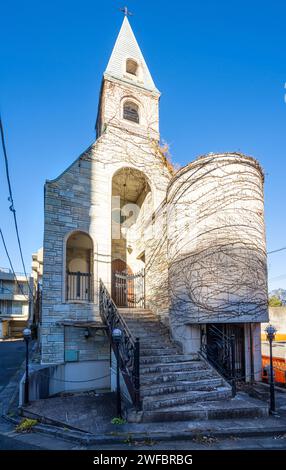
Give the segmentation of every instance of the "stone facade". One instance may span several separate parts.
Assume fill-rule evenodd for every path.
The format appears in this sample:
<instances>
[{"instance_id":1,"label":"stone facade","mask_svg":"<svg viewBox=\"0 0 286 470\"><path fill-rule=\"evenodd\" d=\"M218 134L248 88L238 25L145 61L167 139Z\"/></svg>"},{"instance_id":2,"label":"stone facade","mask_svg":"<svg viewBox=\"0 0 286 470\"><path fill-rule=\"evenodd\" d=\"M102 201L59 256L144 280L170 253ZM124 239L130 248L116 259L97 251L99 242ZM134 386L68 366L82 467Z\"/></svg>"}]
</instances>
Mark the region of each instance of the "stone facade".
<instances>
[{"instance_id":1,"label":"stone facade","mask_svg":"<svg viewBox=\"0 0 286 470\"><path fill-rule=\"evenodd\" d=\"M145 304L170 328L174 339L180 343L185 351L197 352L207 323L235 323L252 324L256 339L259 335L259 323L267 319L267 295L262 170L254 159L238 154L211 154L198 159L173 175L159 144L159 94L126 17L103 78L96 126L97 139L61 176L45 184L45 216L42 333L42 363L53 364L81 361L109 361L109 347L103 336L97 339L85 338L83 329L64 325L68 322L100 322L98 297L99 279L112 292L112 262L123 262L133 273L145 267ZM71 299L67 280L68 276L74 276L76 288L80 293L82 279L93 285L85 284L85 298ZM128 73L124 67L130 58L137 63L138 69L135 75ZM89 237L93 252L91 256L80 245L83 235ZM245 348L248 362L253 345L245 328ZM89 260L84 270L79 260ZM73 248L67 252L69 239Z\"/></svg>"},{"instance_id":2,"label":"stone facade","mask_svg":"<svg viewBox=\"0 0 286 470\"><path fill-rule=\"evenodd\" d=\"M94 144L85 152L62 174L54 180L46 182L45 191L44 263L43 282L42 347L42 363L64 363L64 329L59 323L65 320L74 320L89 321L98 320L98 283L101 278L108 289L111 290L112 241L111 236L112 186L113 176L120 170L126 168L138 170L143 173L150 187L152 196L149 205L150 214L158 207L165 197L170 174L158 149L158 108L159 94L156 89L150 91L128 82L120 82L115 78L105 75L103 80L97 125L98 138ZM65 297L66 287L66 243L69 236L78 231L89 234L94 246L93 268L94 298L92 303L68 302ZM128 122L122 118L123 99L130 96L140 104L140 124ZM90 352L89 360L96 359L96 353Z\"/></svg>"}]
</instances>

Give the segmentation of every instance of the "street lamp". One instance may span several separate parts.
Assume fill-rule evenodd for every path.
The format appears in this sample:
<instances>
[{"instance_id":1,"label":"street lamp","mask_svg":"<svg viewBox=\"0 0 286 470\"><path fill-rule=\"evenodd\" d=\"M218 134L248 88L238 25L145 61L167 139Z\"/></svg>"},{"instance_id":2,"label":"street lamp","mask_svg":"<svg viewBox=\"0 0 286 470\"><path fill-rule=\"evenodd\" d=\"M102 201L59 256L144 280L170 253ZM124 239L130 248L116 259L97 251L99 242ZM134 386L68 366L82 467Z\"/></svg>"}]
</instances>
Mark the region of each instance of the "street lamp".
<instances>
[{"instance_id":1,"label":"street lamp","mask_svg":"<svg viewBox=\"0 0 286 470\"><path fill-rule=\"evenodd\" d=\"M24 340L26 344L26 367L25 380L24 399L24 403L27 404L29 403L29 346L29 342L31 339L31 331L28 327L23 330L23 334Z\"/></svg>"},{"instance_id":2,"label":"street lamp","mask_svg":"<svg viewBox=\"0 0 286 470\"><path fill-rule=\"evenodd\" d=\"M275 339L276 329L273 325L268 325L265 329L270 348L270 406L269 410L271 414L275 414L276 413L275 406L275 389L274 382L273 365L272 348L272 344Z\"/></svg>"},{"instance_id":3,"label":"street lamp","mask_svg":"<svg viewBox=\"0 0 286 470\"><path fill-rule=\"evenodd\" d=\"M119 346L121 342L122 338L122 330L118 328L114 328L112 332L112 339L116 346L116 354L117 366L116 381L117 401L117 416L121 418L122 417L121 408L121 402L120 381L120 363Z\"/></svg>"}]
</instances>

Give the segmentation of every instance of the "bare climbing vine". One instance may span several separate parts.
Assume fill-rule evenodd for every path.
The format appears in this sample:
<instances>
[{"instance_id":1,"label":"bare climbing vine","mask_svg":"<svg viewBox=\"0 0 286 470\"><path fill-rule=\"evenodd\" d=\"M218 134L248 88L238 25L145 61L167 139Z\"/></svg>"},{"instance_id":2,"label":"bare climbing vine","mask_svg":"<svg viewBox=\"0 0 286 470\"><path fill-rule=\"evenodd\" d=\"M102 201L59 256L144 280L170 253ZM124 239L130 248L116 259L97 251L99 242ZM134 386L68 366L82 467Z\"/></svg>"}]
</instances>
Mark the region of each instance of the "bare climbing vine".
<instances>
[{"instance_id":1,"label":"bare climbing vine","mask_svg":"<svg viewBox=\"0 0 286 470\"><path fill-rule=\"evenodd\" d=\"M172 310L176 324L183 324L189 319L192 323L231 320L244 321L258 321L261 316L265 315L267 308L267 277L263 204L263 176L260 168L254 160L241 155L209 156L193 162L181 181L179 177L170 191L170 200L177 210L176 217L181 220L187 212L194 225L189 227L187 217L183 224L171 224L171 232L168 237L169 273L169 289L171 294Z\"/></svg>"}]
</instances>

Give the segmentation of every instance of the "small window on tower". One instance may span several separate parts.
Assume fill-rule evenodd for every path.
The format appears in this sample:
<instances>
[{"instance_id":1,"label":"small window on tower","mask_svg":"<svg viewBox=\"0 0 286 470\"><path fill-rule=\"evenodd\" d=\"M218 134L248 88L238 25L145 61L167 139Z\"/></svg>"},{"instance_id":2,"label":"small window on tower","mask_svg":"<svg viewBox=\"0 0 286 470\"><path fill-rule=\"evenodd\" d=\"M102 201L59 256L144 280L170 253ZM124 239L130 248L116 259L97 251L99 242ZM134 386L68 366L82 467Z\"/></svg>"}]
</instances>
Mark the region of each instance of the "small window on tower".
<instances>
[{"instance_id":1,"label":"small window on tower","mask_svg":"<svg viewBox=\"0 0 286 470\"><path fill-rule=\"evenodd\" d=\"M139 108L137 104L131 101L126 101L123 106L123 118L126 120L128 120L139 124Z\"/></svg>"},{"instance_id":2,"label":"small window on tower","mask_svg":"<svg viewBox=\"0 0 286 470\"><path fill-rule=\"evenodd\" d=\"M138 71L138 66L137 62L132 59L128 59L126 62L126 72L128 73L136 76Z\"/></svg>"}]
</instances>

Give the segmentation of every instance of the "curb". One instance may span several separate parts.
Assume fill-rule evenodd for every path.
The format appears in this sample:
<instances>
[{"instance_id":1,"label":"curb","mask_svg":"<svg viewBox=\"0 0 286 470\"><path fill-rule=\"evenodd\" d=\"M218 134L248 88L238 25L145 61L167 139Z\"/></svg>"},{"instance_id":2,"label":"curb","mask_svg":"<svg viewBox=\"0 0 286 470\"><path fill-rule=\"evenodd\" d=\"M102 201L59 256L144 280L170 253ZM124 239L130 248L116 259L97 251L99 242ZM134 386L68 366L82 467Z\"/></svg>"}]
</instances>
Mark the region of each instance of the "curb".
<instances>
[{"instance_id":1,"label":"curb","mask_svg":"<svg viewBox=\"0 0 286 470\"><path fill-rule=\"evenodd\" d=\"M281 426L277 426L269 428L265 428L260 430L247 428L242 429L230 428L226 431L214 430L203 430L175 432L139 432L129 431L121 432L116 429L114 435L101 433L97 435L81 431L64 428L48 424L38 424L33 428L32 432L40 433L59 438L67 441L79 443L84 445L101 444L131 444L135 442L145 442L146 440L159 441L193 440L201 436L220 438L226 438L235 437L239 438L254 437L272 437L276 435L286 434L286 423ZM5 420L16 425L22 420L6 416L2 416Z\"/></svg>"}]
</instances>

